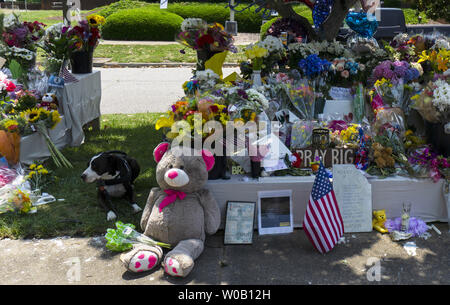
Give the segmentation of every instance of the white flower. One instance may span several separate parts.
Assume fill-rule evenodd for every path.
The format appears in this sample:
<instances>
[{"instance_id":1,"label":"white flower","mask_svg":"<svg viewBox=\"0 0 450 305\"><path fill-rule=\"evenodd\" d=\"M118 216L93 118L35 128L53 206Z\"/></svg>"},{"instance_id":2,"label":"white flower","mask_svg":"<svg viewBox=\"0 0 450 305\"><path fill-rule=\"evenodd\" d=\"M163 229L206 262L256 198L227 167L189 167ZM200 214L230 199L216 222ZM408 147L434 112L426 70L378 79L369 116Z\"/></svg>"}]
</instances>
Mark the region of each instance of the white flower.
<instances>
[{"instance_id":1,"label":"white flower","mask_svg":"<svg viewBox=\"0 0 450 305\"><path fill-rule=\"evenodd\" d=\"M249 88L251 89L247 89L246 91L248 98L249 101L258 103L264 109L268 109L269 105L269 103L265 96L256 90L257 89Z\"/></svg>"},{"instance_id":2,"label":"white flower","mask_svg":"<svg viewBox=\"0 0 450 305\"><path fill-rule=\"evenodd\" d=\"M433 44L432 49L438 49L436 50L443 49L450 49L450 43L447 39L443 38L440 38L436 40L434 46Z\"/></svg>"},{"instance_id":3,"label":"white flower","mask_svg":"<svg viewBox=\"0 0 450 305\"><path fill-rule=\"evenodd\" d=\"M187 18L186 20L185 18L181 25L181 30L183 31L190 30L194 30L199 29L206 28L206 22L199 18Z\"/></svg>"},{"instance_id":4,"label":"white flower","mask_svg":"<svg viewBox=\"0 0 450 305\"><path fill-rule=\"evenodd\" d=\"M284 49L284 47L282 41L278 38L274 36L268 35L260 44L261 47L266 48L269 52L270 53L283 51Z\"/></svg>"},{"instance_id":5,"label":"white flower","mask_svg":"<svg viewBox=\"0 0 450 305\"><path fill-rule=\"evenodd\" d=\"M433 104L439 111L443 112L450 111L450 85L445 81L440 79L434 82L434 84L436 87L433 92Z\"/></svg>"}]
</instances>

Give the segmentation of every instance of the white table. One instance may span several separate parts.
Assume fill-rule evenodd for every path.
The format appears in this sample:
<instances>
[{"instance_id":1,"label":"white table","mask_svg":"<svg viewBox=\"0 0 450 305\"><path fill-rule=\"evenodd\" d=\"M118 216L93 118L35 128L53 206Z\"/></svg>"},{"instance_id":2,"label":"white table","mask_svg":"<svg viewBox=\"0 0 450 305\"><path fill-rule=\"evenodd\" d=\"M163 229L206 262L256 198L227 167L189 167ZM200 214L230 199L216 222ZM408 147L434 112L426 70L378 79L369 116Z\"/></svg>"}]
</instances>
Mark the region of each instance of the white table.
<instances>
[{"instance_id":1,"label":"white table","mask_svg":"<svg viewBox=\"0 0 450 305\"><path fill-rule=\"evenodd\" d=\"M99 70L92 73L84 74L73 74L79 81L65 84L64 88L58 88L56 94L59 102L59 106L58 110L62 116L62 120L53 130L49 130L50 137L59 150L67 146L78 146L83 143L85 137L83 127L88 124L94 124L94 128L99 128L101 93L101 74ZM21 138L20 158L20 162L27 164L32 163L37 160L42 160L51 156L44 138L38 133Z\"/></svg>"},{"instance_id":2,"label":"white table","mask_svg":"<svg viewBox=\"0 0 450 305\"><path fill-rule=\"evenodd\" d=\"M69 131L68 145L73 146L80 146L84 141L84 137L83 126L93 121L97 121L97 128L100 115L100 105L102 92L101 87L101 75L100 71L94 71L93 73L83 74L73 74L78 80L78 82L67 83L64 87L57 90L57 97L60 102L60 112L64 117L66 126Z\"/></svg>"},{"instance_id":3,"label":"white table","mask_svg":"<svg viewBox=\"0 0 450 305\"><path fill-rule=\"evenodd\" d=\"M443 189L443 179L434 184L431 179L415 179L397 176L384 179L372 178L367 179L372 186L372 210L386 209L387 218L394 218L399 217L402 209L402 203L409 200L412 204L411 216L418 217L427 222L438 221L447 222L447 211L442 189ZM231 180L209 180L206 186L210 191L219 204L222 214L221 228L224 228L225 220L226 205L227 201L249 201L257 203L257 191L282 190L292 190L293 211L294 227L302 227L303 220L315 176L297 177L290 176L278 177L269 177L257 179L250 179L244 183L239 176L232 176ZM255 217L255 228L257 228L257 223Z\"/></svg>"}]
</instances>

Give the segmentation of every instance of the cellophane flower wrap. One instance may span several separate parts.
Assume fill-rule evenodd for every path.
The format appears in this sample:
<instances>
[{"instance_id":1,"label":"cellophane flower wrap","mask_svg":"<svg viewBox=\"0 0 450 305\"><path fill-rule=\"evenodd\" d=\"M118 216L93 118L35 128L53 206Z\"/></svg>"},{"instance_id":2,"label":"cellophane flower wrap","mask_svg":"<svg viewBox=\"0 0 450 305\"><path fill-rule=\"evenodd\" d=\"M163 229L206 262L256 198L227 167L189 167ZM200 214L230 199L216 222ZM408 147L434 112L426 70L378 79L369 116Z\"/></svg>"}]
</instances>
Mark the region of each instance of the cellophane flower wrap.
<instances>
[{"instance_id":1,"label":"cellophane flower wrap","mask_svg":"<svg viewBox=\"0 0 450 305\"><path fill-rule=\"evenodd\" d=\"M426 121L433 123L445 123L449 121L450 117L450 86L447 80L439 79L434 82L430 82L422 91L421 93L414 95L411 99L411 107L417 110Z\"/></svg>"},{"instance_id":2,"label":"cellophane flower wrap","mask_svg":"<svg viewBox=\"0 0 450 305\"><path fill-rule=\"evenodd\" d=\"M148 245L153 246L157 245L166 248L172 247L168 244L156 241L145 235L140 233L135 230L135 226L131 224L125 224L118 220L115 224L117 229L107 229L107 233L105 235L106 241L107 239L106 248L112 251L121 252L131 249L133 246L133 244L144 244Z\"/></svg>"}]
</instances>

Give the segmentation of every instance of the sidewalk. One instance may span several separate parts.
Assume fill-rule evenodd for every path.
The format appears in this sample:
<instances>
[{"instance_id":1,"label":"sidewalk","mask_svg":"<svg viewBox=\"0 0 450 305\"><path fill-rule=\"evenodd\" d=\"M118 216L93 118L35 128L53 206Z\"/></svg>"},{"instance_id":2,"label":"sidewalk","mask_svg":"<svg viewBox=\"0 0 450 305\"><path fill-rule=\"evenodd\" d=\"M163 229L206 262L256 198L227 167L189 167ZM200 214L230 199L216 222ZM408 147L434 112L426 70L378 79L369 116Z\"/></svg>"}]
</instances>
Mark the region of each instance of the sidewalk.
<instances>
[{"instance_id":1,"label":"sidewalk","mask_svg":"<svg viewBox=\"0 0 450 305\"><path fill-rule=\"evenodd\" d=\"M193 271L185 278L174 278L166 275L160 266L155 270L140 274L131 273L125 270L119 259L120 254L106 250L104 237L82 238L59 237L52 239L14 240L0 240L0 284L70 284L121 285L132 284L155 285L295 285L386 284L410 285L415 284L450 284L450 256L449 252L450 236L447 223L436 224L442 234L429 230L432 236L427 239L417 238L399 242L393 242L388 235L383 235L375 231L368 233L345 233L345 243L338 244L329 254L322 255L315 251L302 230L297 228L292 234L278 235L260 235L254 230L253 245L223 245L223 230L207 238L205 249L201 256L197 259ZM414 242L417 246L415 256L408 254L404 247L407 242Z\"/></svg>"},{"instance_id":2,"label":"sidewalk","mask_svg":"<svg viewBox=\"0 0 450 305\"><path fill-rule=\"evenodd\" d=\"M109 45L159 45L178 44L178 42L174 41L126 41L106 40L102 40L101 39L100 44ZM256 42L260 39L260 34L258 33L238 33L238 35L234 37L235 41L234 44L237 45L245 45Z\"/></svg>"}]
</instances>

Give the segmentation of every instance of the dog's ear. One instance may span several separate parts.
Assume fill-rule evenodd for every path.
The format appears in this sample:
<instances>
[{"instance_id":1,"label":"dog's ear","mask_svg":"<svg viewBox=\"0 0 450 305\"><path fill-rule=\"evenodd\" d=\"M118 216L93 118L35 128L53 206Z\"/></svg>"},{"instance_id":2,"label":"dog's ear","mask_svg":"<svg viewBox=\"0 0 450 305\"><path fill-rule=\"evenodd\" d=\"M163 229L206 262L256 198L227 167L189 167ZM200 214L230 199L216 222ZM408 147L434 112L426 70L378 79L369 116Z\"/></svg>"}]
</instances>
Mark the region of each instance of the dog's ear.
<instances>
[{"instance_id":1,"label":"dog's ear","mask_svg":"<svg viewBox=\"0 0 450 305\"><path fill-rule=\"evenodd\" d=\"M156 162L157 163L159 163L165 153L166 152L168 151L170 147L170 143L166 142L162 142L164 143L160 143L154 150L153 155Z\"/></svg>"}]
</instances>

